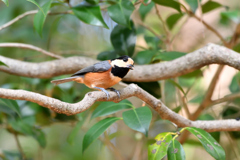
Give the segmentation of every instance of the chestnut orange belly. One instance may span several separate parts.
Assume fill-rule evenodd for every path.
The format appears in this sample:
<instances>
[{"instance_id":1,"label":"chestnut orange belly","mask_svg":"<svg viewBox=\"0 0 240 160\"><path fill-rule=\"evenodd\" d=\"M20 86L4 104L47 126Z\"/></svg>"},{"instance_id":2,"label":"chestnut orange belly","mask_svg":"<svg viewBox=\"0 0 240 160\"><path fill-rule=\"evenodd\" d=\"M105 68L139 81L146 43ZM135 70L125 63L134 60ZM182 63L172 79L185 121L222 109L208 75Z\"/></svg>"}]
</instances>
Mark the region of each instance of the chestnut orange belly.
<instances>
[{"instance_id":1,"label":"chestnut orange belly","mask_svg":"<svg viewBox=\"0 0 240 160\"><path fill-rule=\"evenodd\" d=\"M90 88L98 87L106 89L111 87L121 81L121 78L117 77L112 75L110 71L105 72L90 72L84 75L84 77L80 77L75 79L75 81L79 83L83 83Z\"/></svg>"}]
</instances>

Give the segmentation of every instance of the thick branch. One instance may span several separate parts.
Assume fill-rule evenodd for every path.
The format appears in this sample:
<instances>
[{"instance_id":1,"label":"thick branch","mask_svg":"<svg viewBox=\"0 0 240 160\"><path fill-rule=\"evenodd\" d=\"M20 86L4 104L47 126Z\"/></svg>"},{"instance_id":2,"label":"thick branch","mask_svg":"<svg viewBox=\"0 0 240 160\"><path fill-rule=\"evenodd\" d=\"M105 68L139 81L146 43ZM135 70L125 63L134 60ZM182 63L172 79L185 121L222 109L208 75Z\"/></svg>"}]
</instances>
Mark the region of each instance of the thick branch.
<instances>
[{"instance_id":1,"label":"thick branch","mask_svg":"<svg viewBox=\"0 0 240 160\"><path fill-rule=\"evenodd\" d=\"M172 61L154 64L137 66L135 67L134 71L130 71L124 80L129 81L143 82L156 81L164 79L172 78L180 76L191 72L204 66L211 64L225 64L240 70L240 57L239 53L225 47L213 44L209 44L204 47L200 49ZM45 62L40 63L36 63L24 62L0 56L0 60L10 67L0 66L0 71L2 71L16 75L39 78L49 78L60 75L67 74L72 74L78 70L97 62L96 60L90 58L82 57L73 57Z\"/></svg>"},{"instance_id":2,"label":"thick branch","mask_svg":"<svg viewBox=\"0 0 240 160\"><path fill-rule=\"evenodd\" d=\"M52 57L55 58L60 59L64 57L55 54L51 52L45 50L41 48L37 47L33 45L21 43L0 43L0 47L13 47L27 49L34 50L40 52L44 54Z\"/></svg>"},{"instance_id":3,"label":"thick branch","mask_svg":"<svg viewBox=\"0 0 240 160\"><path fill-rule=\"evenodd\" d=\"M110 92L110 97L109 101L118 102L122 100L130 97L135 96L139 98L145 102L157 112L162 118L173 122L179 127L185 127L189 126L201 128L205 130L210 132L219 131L240 131L240 122L233 119L231 120L225 120L203 121L191 121L174 112L167 107L159 100L154 97L136 85L132 84L125 88L120 91L121 96L119 99L115 92ZM85 95L84 99L77 103L72 104L68 103L36 93L30 92L31 91L18 90L6 89L0 88L0 98L14 99L30 101L53 110L59 113L70 115L80 113L86 110L92 106L96 101L106 101L106 97L105 93L99 91L91 92Z\"/></svg>"},{"instance_id":4,"label":"thick branch","mask_svg":"<svg viewBox=\"0 0 240 160\"><path fill-rule=\"evenodd\" d=\"M4 66L0 66L0 70L11 74L23 76L27 77L44 78L48 78L60 75L73 73L80 69L90 65L96 63L97 61L93 59L84 57L73 57L62 59L45 62L37 63L24 62L17 60L0 56L0 61L4 62L8 67Z\"/></svg>"}]
</instances>

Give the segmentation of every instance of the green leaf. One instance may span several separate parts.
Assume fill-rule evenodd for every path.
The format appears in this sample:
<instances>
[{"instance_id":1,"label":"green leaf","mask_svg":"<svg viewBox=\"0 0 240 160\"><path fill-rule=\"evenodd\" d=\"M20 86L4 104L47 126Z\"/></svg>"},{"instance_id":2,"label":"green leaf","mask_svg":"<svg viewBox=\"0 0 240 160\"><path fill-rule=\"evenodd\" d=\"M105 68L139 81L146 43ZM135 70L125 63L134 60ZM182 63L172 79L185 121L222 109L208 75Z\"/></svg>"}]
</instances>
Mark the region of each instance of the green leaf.
<instances>
[{"instance_id":1,"label":"green leaf","mask_svg":"<svg viewBox=\"0 0 240 160\"><path fill-rule=\"evenodd\" d=\"M34 0L26 0L34 4L41 10L44 15L45 16L46 16L45 13L38 3Z\"/></svg>"},{"instance_id":2,"label":"green leaf","mask_svg":"<svg viewBox=\"0 0 240 160\"><path fill-rule=\"evenodd\" d=\"M88 130L83 139L83 144L82 151L83 153L85 149L86 150L88 146L100 136L109 126L118 120L123 119L119 117L110 117L112 118L107 118L100 121L94 125Z\"/></svg>"},{"instance_id":3,"label":"green leaf","mask_svg":"<svg viewBox=\"0 0 240 160\"><path fill-rule=\"evenodd\" d=\"M183 148L181 144L175 139L170 143L167 153L168 159L169 160L185 160L185 153Z\"/></svg>"},{"instance_id":4,"label":"green leaf","mask_svg":"<svg viewBox=\"0 0 240 160\"><path fill-rule=\"evenodd\" d=\"M127 55L131 57L133 55L135 47L136 41L136 31L134 26L132 22L131 23L131 28L133 29L130 29L127 27L119 25L115 26L111 33L110 39L111 37L111 42L115 50L118 55Z\"/></svg>"},{"instance_id":5,"label":"green leaf","mask_svg":"<svg viewBox=\"0 0 240 160\"><path fill-rule=\"evenodd\" d=\"M240 72L239 72L235 75L233 76L235 77L233 77L231 82L229 86L229 90L233 93L236 93L240 91Z\"/></svg>"},{"instance_id":6,"label":"green leaf","mask_svg":"<svg viewBox=\"0 0 240 160\"><path fill-rule=\"evenodd\" d=\"M213 10L217 8L221 7L223 6L219 3L214 1L209 0L211 1L208 1L204 4L203 4L201 8L202 8L202 13L204 14Z\"/></svg>"},{"instance_id":7,"label":"green leaf","mask_svg":"<svg viewBox=\"0 0 240 160\"><path fill-rule=\"evenodd\" d=\"M199 116L198 119L199 120L215 120L214 117L209 114L203 114ZM211 132L210 134L218 143L220 140L220 132Z\"/></svg>"},{"instance_id":8,"label":"green leaf","mask_svg":"<svg viewBox=\"0 0 240 160\"><path fill-rule=\"evenodd\" d=\"M159 92L160 90L160 84L157 82L135 82L135 84L136 84L143 89L152 95L157 98L160 98L161 97L161 93Z\"/></svg>"},{"instance_id":9,"label":"green leaf","mask_svg":"<svg viewBox=\"0 0 240 160\"><path fill-rule=\"evenodd\" d=\"M198 94L198 95L189 101L189 103L197 103L198 104L202 102L204 98L204 95L202 95Z\"/></svg>"},{"instance_id":10,"label":"green leaf","mask_svg":"<svg viewBox=\"0 0 240 160\"><path fill-rule=\"evenodd\" d=\"M174 111L176 113L178 113L181 109L183 107L179 106L171 110Z\"/></svg>"},{"instance_id":11,"label":"green leaf","mask_svg":"<svg viewBox=\"0 0 240 160\"><path fill-rule=\"evenodd\" d=\"M8 106L0 102L0 114L2 112L7 114L8 115L12 117L19 117L17 113L8 107L6 107Z\"/></svg>"},{"instance_id":12,"label":"green leaf","mask_svg":"<svg viewBox=\"0 0 240 160\"><path fill-rule=\"evenodd\" d=\"M180 13L175 13L177 14L173 14L168 17L166 21L166 23L169 29L171 30L184 14Z\"/></svg>"},{"instance_id":13,"label":"green leaf","mask_svg":"<svg viewBox=\"0 0 240 160\"><path fill-rule=\"evenodd\" d=\"M8 0L2 0L8 8L9 4Z\"/></svg>"},{"instance_id":14,"label":"green leaf","mask_svg":"<svg viewBox=\"0 0 240 160\"><path fill-rule=\"evenodd\" d=\"M103 102L96 108L92 114L92 117L90 118L95 118L97 117L109 115L117 112L121 110L126 109L132 108L132 104L127 100L124 100L118 103L110 102Z\"/></svg>"},{"instance_id":15,"label":"green leaf","mask_svg":"<svg viewBox=\"0 0 240 160\"><path fill-rule=\"evenodd\" d=\"M47 144L46 139L44 132L43 132L39 129L34 128L33 131L33 136L32 134L33 138L35 138L41 147L44 148L46 147L46 142Z\"/></svg>"},{"instance_id":16,"label":"green leaf","mask_svg":"<svg viewBox=\"0 0 240 160\"><path fill-rule=\"evenodd\" d=\"M148 150L148 160L161 160L167 153L168 147L170 144L172 140L172 134L169 132L164 132L159 134L154 138L156 139L156 143L149 145Z\"/></svg>"},{"instance_id":17,"label":"green leaf","mask_svg":"<svg viewBox=\"0 0 240 160\"><path fill-rule=\"evenodd\" d=\"M185 0L189 5L193 13L195 13L198 7L198 0ZM201 0L199 0L199 3L201 3Z\"/></svg>"},{"instance_id":18,"label":"green leaf","mask_svg":"<svg viewBox=\"0 0 240 160\"><path fill-rule=\"evenodd\" d=\"M240 112L240 108L238 107L230 106L226 106L225 105L224 110L222 113L223 118L226 119L234 119L238 117Z\"/></svg>"},{"instance_id":19,"label":"green leaf","mask_svg":"<svg viewBox=\"0 0 240 160\"><path fill-rule=\"evenodd\" d=\"M153 0L154 2L160 5L172 8L176 9L178 12L181 12L180 6L182 5L178 2L173 0Z\"/></svg>"},{"instance_id":20,"label":"green leaf","mask_svg":"<svg viewBox=\"0 0 240 160\"><path fill-rule=\"evenodd\" d=\"M0 98L0 103L4 104L6 106L15 112L19 115L20 118L21 116L20 110L19 106L15 100L6 99Z\"/></svg>"},{"instance_id":21,"label":"green leaf","mask_svg":"<svg viewBox=\"0 0 240 160\"><path fill-rule=\"evenodd\" d=\"M19 132L25 135L27 135L31 136L35 139L37 140L41 147L45 147L46 145L46 139L44 134L41 130L34 127L20 120L15 120L17 121L11 121L9 122L11 126L14 130Z\"/></svg>"},{"instance_id":22,"label":"green leaf","mask_svg":"<svg viewBox=\"0 0 240 160\"><path fill-rule=\"evenodd\" d=\"M103 27L109 29L107 25L103 19L101 12L100 6L95 6L83 4L72 8L72 10L74 14L77 18L86 23L92 25Z\"/></svg>"},{"instance_id":23,"label":"green leaf","mask_svg":"<svg viewBox=\"0 0 240 160\"><path fill-rule=\"evenodd\" d=\"M240 43L236 44L233 48L233 50L239 53L240 53Z\"/></svg>"},{"instance_id":24,"label":"green leaf","mask_svg":"<svg viewBox=\"0 0 240 160\"><path fill-rule=\"evenodd\" d=\"M95 5L99 3L99 0L86 0L86 2L88 2L90 4Z\"/></svg>"},{"instance_id":25,"label":"green leaf","mask_svg":"<svg viewBox=\"0 0 240 160\"><path fill-rule=\"evenodd\" d=\"M202 77L203 75L202 71L199 69L198 70L194 70L194 71L187 74L181 76L181 78L186 78L184 79L191 78Z\"/></svg>"},{"instance_id":26,"label":"green leaf","mask_svg":"<svg viewBox=\"0 0 240 160\"><path fill-rule=\"evenodd\" d=\"M142 20L144 20L147 14L150 12L154 5L154 4L151 0L150 4L149 4L146 6L142 4L140 6L138 11Z\"/></svg>"},{"instance_id":27,"label":"green leaf","mask_svg":"<svg viewBox=\"0 0 240 160\"><path fill-rule=\"evenodd\" d=\"M74 144L75 137L76 137L78 133L84 122L83 120L81 121L79 121L72 130L67 139L67 142L72 145L73 144Z\"/></svg>"},{"instance_id":28,"label":"green leaf","mask_svg":"<svg viewBox=\"0 0 240 160\"><path fill-rule=\"evenodd\" d=\"M127 27L131 28L130 19L130 17L135 8L131 1L127 0L120 0L117 4L113 5L112 5L107 9L108 13L112 20L119 24L123 25Z\"/></svg>"},{"instance_id":29,"label":"green leaf","mask_svg":"<svg viewBox=\"0 0 240 160\"><path fill-rule=\"evenodd\" d=\"M192 127L187 127L186 129L190 132L195 135L202 144L206 151L213 157L217 160L225 160L225 152L223 148L220 145L210 134L203 130L198 128Z\"/></svg>"},{"instance_id":30,"label":"green leaf","mask_svg":"<svg viewBox=\"0 0 240 160\"><path fill-rule=\"evenodd\" d=\"M237 24L239 24L240 22L240 11L238 10L234 10L236 11L232 11L222 12L221 14L221 18L225 20L228 19L226 20L230 20L236 23Z\"/></svg>"},{"instance_id":31,"label":"green leaf","mask_svg":"<svg viewBox=\"0 0 240 160\"><path fill-rule=\"evenodd\" d=\"M34 27L36 31L37 31L40 36L42 36L42 31L43 27L46 17L47 14L50 8L52 0L49 0L51 1L47 1L44 5L43 4L42 11L38 11L38 12L34 17Z\"/></svg>"},{"instance_id":32,"label":"green leaf","mask_svg":"<svg viewBox=\"0 0 240 160\"><path fill-rule=\"evenodd\" d=\"M151 36L148 36L144 35L144 38L146 42L148 45L149 49L156 50L160 49L159 48L159 46L158 48L159 44L161 41L158 37L154 36L155 37ZM157 51L154 52L157 53Z\"/></svg>"},{"instance_id":33,"label":"green leaf","mask_svg":"<svg viewBox=\"0 0 240 160\"><path fill-rule=\"evenodd\" d=\"M2 65L8 67L6 64L1 61L0 62L0 67Z\"/></svg>"},{"instance_id":34,"label":"green leaf","mask_svg":"<svg viewBox=\"0 0 240 160\"><path fill-rule=\"evenodd\" d=\"M150 109L147 107L141 107L139 108L123 112L122 116L123 116L124 123L129 127L134 130L141 132L147 136L148 136L148 132L149 126L151 122L152 117L152 113Z\"/></svg>"},{"instance_id":35,"label":"green leaf","mask_svg":"<svg viewBox=\"0 0 240 160\"><path fill-rule=\"evenodd\" d=\"M170 79L166 80L169 81L171 83L181 91L184 95L186 98L186 94L182 87L176 82Z\"/></svg>"},{"instance_id":36,"label":"green leaf","mask_svg":"<svg viewBox=\"0 0 240 160\"><path fill-rule=\"evenodd\" d=\"M152 57L159 51L149 50L144 50L146 51L141 51L137 53L137 54L134 58L134 62L141 65L146 64L147 64L151 63L152 59Z\"/></svg>"},{"instance_id":37,"label":"green leaf","mask_svg":"<svg viewBox=\"0 0 240 160\"><path fill-rule=\"evenodd\" d=\"M9 151L3 150L2 153L3 151L4 159L2 160L21 160L22 158L22 156L20 152Z\"/></svg>"},{"instance_id":38,"label":"green leaf","mask_svg":"<svg viewBox=\"0 0 240 160\"><path fill-rule=\"evenodd\" d=\"M97 55L97 59L102 61L106 60L113 59L117 58L117 54L116 51L106 51L102 52Z\"/></svg>"},{"instance_id":39,"label":"green leaf","mask_svg":"<svg viewBox=\"0 0 240 160\"><path fill-rule=\"evenodd\" d=\"M74 143L75 138L80 130L82 126L85 121L86 117L88 116L87 112L83 112L78 114L77 115L79 120L68 136L67 141L69 144L73 145Z\"/></svg>"},{"instance_id":40,"label":"green leaf","mask_svg":"<svg viewBox=\"0 0 240 160\"><path fill-rule=\"evenodd\" d=\"M156 55L153 59L154 60L155 60L170 61L181 57L187 54L182 52L170 51L172 52L162 52Z\"/></svg>"}]
</instances>

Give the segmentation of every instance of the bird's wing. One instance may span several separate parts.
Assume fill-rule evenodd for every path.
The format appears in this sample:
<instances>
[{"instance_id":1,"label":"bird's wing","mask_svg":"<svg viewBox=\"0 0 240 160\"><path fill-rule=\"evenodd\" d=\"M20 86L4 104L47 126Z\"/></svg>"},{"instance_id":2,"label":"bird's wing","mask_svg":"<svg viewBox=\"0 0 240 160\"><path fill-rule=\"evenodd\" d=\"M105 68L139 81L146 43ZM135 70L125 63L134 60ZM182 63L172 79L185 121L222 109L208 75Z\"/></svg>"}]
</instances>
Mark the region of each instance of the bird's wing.
<instances>
[{"instance_id":1,"label":"bird's wing","mask_svg":"<svg viewBox=\"0 0 240 160\"><path fill-rule=\"evenodd\" d=\"M83 75L90 72L103 72L109 70L111 67L110 63L108 62L110 61L103 61L99 62L91 66L89 66L78 71L71 76L78 76Z\"/></svg>"}]
</instances>

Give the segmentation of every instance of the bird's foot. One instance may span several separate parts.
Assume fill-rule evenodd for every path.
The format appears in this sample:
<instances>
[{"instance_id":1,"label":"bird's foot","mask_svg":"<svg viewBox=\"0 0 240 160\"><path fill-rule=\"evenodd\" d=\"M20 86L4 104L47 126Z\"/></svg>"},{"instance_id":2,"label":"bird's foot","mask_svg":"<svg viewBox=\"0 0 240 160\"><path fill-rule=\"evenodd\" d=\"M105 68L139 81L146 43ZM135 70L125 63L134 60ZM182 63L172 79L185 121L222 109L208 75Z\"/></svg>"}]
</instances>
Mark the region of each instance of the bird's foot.
<instances>
[{"instance_id":1,"label":"bird's foot","mask_svg":"<svg viewBox=\"0 0 240 160\"><path fill-rule=\"evenodd\" d=\"M116 92L114 93L118 93L117 94L120 99L120 92L117 90L113 88L107 88L110 90Z\"/></svg>"},{"instance_id":2,"label":"bird's foot","mask_svg":"<svg viewBox=\"0 0 240 160\"><path fill-rule=\"evenodd\" d=\"M103 88L99 87L93 87L102 91L106 94L107 98L107 101L109 99L110 95L108 91Z\"/></svg>"}]
</instances>

